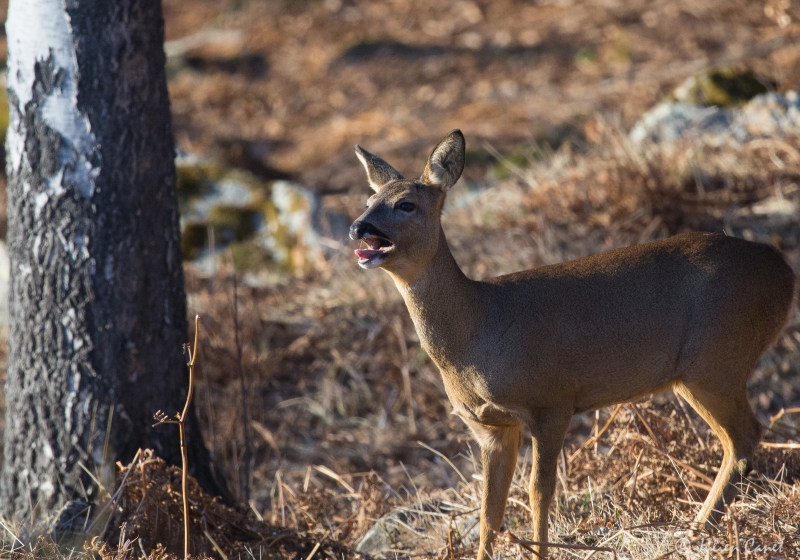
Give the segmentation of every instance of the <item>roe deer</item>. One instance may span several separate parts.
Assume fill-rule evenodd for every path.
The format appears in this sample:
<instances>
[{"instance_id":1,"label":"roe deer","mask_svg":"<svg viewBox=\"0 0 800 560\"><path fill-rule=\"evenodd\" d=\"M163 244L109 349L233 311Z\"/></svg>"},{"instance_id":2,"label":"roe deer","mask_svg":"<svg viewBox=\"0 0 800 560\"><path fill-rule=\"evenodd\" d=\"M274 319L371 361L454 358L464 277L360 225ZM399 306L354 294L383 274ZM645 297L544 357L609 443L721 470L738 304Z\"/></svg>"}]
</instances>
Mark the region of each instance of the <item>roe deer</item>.
<instances>
[{"instance_id":1,"label":"roe deer","mask_svg":"<svg viewBox=\"0 0 800 560\"><path fill-rule=\"evenodd\" d=\"M375 190L364 213L350 227L350 238L364 241L369 248L355 250L361 268L382 268L392 277L407 306L422 345L439 368L454 411L469 425L480 446L484 473L478 559L491 558L494 532L500 529L524 425L532 434L532 473L529 487L534 541L547 542L547 513L554 493L558 457L572 414L628 401L670 388L687 400L723 442L724 455L718 475L695 521L718 519L724 505L736 496L736 486L750 470L753 451L760 441L761 427L746 399L746 381L761 354L775 341L796 302L798 283L794 273L778 252L769 246L719 234L685 233L672 238L481 281L472 281L463 274L451 254L439 220L446 192L459 178L464 167L465 140L460 131L454 130L435 147L420 178L407 180L383 160L356 146L356 153L366 169L369 184ZM545 544L536 551L543 556L548 552Z\"/></svg>"}]
</instances>

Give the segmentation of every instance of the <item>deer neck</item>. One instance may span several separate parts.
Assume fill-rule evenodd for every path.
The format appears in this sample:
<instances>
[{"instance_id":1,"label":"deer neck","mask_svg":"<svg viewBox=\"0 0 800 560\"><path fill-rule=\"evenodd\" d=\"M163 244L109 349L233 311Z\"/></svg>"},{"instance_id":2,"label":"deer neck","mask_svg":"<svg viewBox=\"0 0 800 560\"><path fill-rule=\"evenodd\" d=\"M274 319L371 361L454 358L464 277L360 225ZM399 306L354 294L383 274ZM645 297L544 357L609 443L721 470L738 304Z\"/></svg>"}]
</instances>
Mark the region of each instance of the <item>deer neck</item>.
<instances>
[{"instance_id":1,"label":"deer neck","mask_svg":"<svg viewBox=\"0 0 800 560\"><path fill-rule=\"evenodd\" d=\"M467 278L457 264L449 248L443 231L440 227L437 251L427 267L412 281L406 281L392 273L395 283L405 302L423 347L441 368L449 363L454 363L456 356L462 353L473 333L476 322L476 310L479 288L477 283Z\"/></svg>"}]
</instances>

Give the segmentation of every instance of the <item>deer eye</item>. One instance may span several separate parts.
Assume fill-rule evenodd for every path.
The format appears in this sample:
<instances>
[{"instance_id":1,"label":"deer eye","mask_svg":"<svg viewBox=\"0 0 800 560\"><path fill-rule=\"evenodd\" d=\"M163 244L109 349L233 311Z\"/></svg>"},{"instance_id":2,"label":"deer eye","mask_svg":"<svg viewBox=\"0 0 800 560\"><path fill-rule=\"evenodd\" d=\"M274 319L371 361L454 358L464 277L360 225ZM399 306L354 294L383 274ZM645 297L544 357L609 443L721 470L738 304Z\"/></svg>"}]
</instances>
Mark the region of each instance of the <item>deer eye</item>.
<instances>
[{"instance_id":1,"label":"deer eye","mask_svg":"<svg viewBox=\"0 0 800 560\"><path fill-rule=\"evenodd\" d=\"M411 212L416 209L416 205L410 202L402 202L396 207L405 212Z\"/></svg>"}]
</instances>

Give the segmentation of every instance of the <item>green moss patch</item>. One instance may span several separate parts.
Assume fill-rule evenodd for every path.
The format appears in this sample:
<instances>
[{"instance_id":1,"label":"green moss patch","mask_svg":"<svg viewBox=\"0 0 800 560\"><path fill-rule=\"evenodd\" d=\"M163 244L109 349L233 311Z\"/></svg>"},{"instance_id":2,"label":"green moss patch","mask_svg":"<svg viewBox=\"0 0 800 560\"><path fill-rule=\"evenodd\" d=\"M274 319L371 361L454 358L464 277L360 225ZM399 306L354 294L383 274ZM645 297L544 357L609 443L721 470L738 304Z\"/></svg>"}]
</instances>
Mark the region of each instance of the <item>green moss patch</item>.
<instances>
[{"instance_id":1,"label":"green moss patch","mask_svg":"<svg viewBox=\"0 0 800 560\"><path fill-rule=\"evenodd\" d=\"M196 164L178 164L176 167L176 186L178 191L179 201L182 206L181 211L185 212L184 206L188 205L194 200L203 196L212 190L214 182L221 178L224 174L224 169L216 165L209 163L200 163Z\"/></svg>"},{"instance_id":2,"label":"green moss patch","mask_svg":"<svg viewBox=\"0 0 800 560\"><path fill-rule=\"evenodd\" d=\"M760 79L752 70L742 71L727 67L713 69L688 79L672 93L672 99L686 103L703 106L715 106L723 108L729 108L741 106L754 97L775 88L775 83Z\"/></svg>"}]
</instances>

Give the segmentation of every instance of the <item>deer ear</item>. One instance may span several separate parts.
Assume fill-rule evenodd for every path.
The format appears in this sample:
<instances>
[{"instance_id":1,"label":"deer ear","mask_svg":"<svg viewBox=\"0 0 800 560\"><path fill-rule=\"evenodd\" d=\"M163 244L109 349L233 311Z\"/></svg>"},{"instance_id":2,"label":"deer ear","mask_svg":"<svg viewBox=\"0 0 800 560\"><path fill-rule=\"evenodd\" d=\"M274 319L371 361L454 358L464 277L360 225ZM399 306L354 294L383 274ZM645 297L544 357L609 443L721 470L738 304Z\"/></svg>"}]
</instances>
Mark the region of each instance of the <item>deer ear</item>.
<instances>
[{"instance_id":1,"label":"deer ear","mask_svg":"<svg viewBox=\"0 0 800 560\"><path fill-rule=\"evenodd\" d=\"M373 190L377 191L382 187L390 182L402 179L402 175L382 159L366 151L357 144L355 150L357 156L364 166L366 171L368 180L370 185Z\"/></svg>"},{"instance_id":2,"label":"deer ear","mask_svg":"<svg viewBox=\"0 0 800 560\"><path fill-rule=\"evenodd\" d=\"M431 154L421 178L423 183L440 188L441 190L446 191L456 183L461 175L465 162L465 138L459 129L450 132L436 147Z\"/></svg>"}]
</instances>

